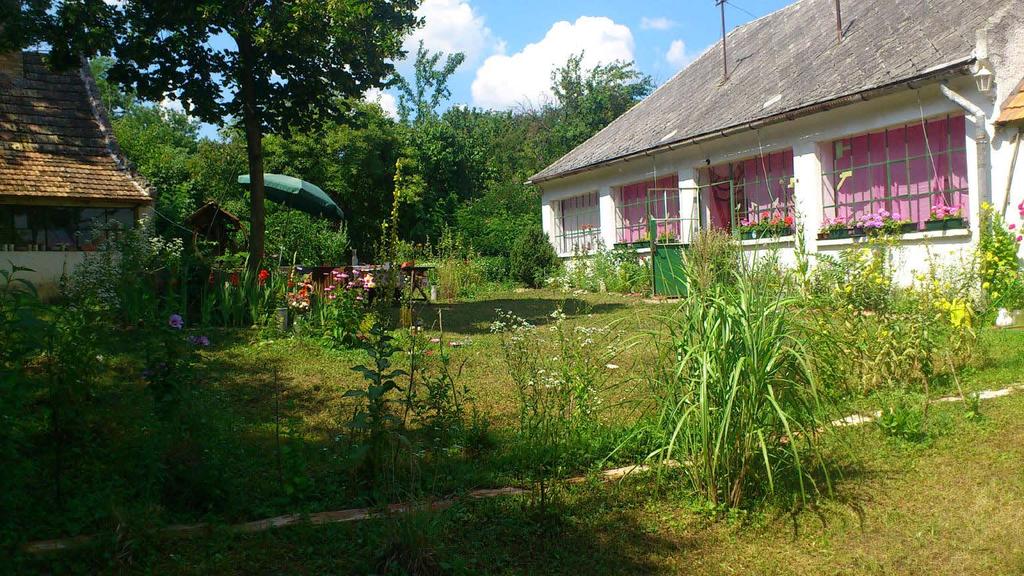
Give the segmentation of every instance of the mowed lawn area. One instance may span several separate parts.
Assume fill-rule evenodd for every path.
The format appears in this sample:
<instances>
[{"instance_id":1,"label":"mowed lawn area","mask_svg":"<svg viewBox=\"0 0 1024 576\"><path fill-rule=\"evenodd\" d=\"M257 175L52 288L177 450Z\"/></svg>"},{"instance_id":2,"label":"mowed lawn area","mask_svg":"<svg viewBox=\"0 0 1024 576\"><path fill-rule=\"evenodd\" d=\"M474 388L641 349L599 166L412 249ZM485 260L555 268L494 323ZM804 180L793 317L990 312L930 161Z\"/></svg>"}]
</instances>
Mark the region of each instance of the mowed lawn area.
<instances>
[{"instance_id":1,"label":"mowed lawn area","mask_svg":"<svg viewBox=\"0 0 1024 576\"><path fill-rule=\"evenodd\" d=\"M210 520L214 526L207 535L172 537L146 526L124 527L130 537L105 537L82 549L23 560L19 566L52 573L130 572L160 574L367 574L381 570L381 558L422 554L426 566L450 574L1024 574L1024 392L980 402L980 417L967 417L963 402L933 404L927 415L927 439L912 442L885 435L873 424L846 428L830 436L823 449L834 480L833 490L810 505L768 500L749 510L710 509L689 494L673 468L637 473L615 482L554 483L550 507L541 513L525 495L461 502L446 510L329 526L304 525L242 535L224 526L276 514L381 505L396 492L338 477L355 487L334 490L332 478L344 467L331 446L347 429L353 402L344 393L363 384L353 367L369 360L363 351L331 352L304 338L258 338L245 331L214 332L198 367L204 422L233 441L209 444L224 453L209 460L221 469L206 517L162 516L164 523ZM614 376L600 416L610 430L625 429L651 413L645 375L656 353L654 342L665 334L661 320L677 310L673 303L649 303L635 297L542 290L521 290L484 296L472 301L422 306L417 311L429 338L440 338L459 370L457 380L471 391L473 412L486 422L490 445L433 467L427 461L409 480L408 499L420 504L473 489L520 485L514 459L497 448L518 420L515 386L506 368L499 337L489 330L498 309L507 310L543 329L552 326L554 311L562 309L573 326L609 327L618 351L608 368ZM1002 388L1019 382L1024 366L1024 331L981 330L979 354L960 382L965 391ZM591 456L584 467L566 472L585 474L637 461L643 453L626 450L607 460ZM878 408L882 394L840 401L836 415ZM944 382L929 392L934 397L957 392L953 383ZM279 436L285 447L283 463L275 458L274 443ZM607 446L614 448L623 436L611 434ZM196 465L196 474L211 474L207 467ZM283 473L287 490L277 489Z\"/></svg>"}]
</instances>

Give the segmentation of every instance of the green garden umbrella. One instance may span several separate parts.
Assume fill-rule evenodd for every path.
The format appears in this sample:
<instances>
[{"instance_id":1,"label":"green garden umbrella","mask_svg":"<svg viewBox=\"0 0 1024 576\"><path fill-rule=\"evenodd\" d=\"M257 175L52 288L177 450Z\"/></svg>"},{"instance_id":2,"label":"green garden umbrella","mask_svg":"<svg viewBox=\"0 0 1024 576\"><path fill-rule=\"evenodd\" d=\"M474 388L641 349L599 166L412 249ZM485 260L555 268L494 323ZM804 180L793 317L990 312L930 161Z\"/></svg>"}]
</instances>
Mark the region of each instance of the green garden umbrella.
<instances>
[{"instance_id":1,"label":"green garden umbrella","mask_svg":"<svg viewBox=\"0 0 1024 576\"><path fill-rule=\"evenodd\" d=\"M342 210L322 189L315 185L303 180L285 175L264 173L264 180L267 199L314 216L328 217L340 220L344 217ZM250 184L250 175L246 174L238 176L238 183L246 185Z\"/></svg>"}]
</instances>

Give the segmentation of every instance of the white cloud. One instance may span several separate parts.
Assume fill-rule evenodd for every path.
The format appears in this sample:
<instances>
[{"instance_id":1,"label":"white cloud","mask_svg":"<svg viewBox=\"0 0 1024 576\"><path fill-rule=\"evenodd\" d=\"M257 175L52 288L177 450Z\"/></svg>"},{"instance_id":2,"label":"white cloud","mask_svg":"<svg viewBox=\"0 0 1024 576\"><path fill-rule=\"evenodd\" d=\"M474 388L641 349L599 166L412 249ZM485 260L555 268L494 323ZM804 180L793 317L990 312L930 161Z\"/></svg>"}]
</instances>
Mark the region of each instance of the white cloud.
<instances>
[{"instance_id":1,"label":"white cloud","mask_svg":"<svg viewBox=\"0 0 1024 576\"><path fill-rule=\"evenodd\" d=\"M410 58L414 58L420 40L424 41L424 47L433 52L443 52L447 54L461 52L465 54L467 64L473 64L486 55L503 52L504 43L495 37L490 29L485 24L484 18L475 12L468 0L425 0L415 14L424 19L424 25L407 38L404 44L405 50L409 52Z\"/></svg>"},{"instance_id":2,"label":"white cloud","mask_svg":"<svg viewBox=\"0 0 1024 576\"><path fill-rule=\"evenodd\" d=\"M634 61L634 38L629 28L606 17L582 16L573 23L566 21L555 22L540 42L529 44L521 51L511 55L499 54L487 58L477 71L471 88L474 104L488 108L509 108L518 104L535 103L551 98L551 71L566 62L571 55L584 52L583 67L590 69L597 65L617 60Z\"/></svg>"},{"instance_id":3,"label":"white cloud","mask_svg":"<svg viewBox=\"0 0 1024 576\"><path fill-rule=\"evenodd\" d=\"M397 100L394 95L388 93L376 88L370 88L364 95L364 99L369 102L374 102L381 106L386 115L394 119L398 119L398 111Z\"/></svg>"},{"instance_id":4,"label":"white cloud","mask_svg":"<svg viewBox=\"0 0 1024 576\"><path fill-rule=\"evenodd\" d=\"M641 20L641 28L645 30L658 30L662 31L670 29L676 26L677 22L664 17L658 17L654 18L644 17Z\"/></svg>"},{"instance_id":5,"label":"white cloud","mask_svg":"<svg viewBox=\"0 0 1024 576\"><path fill-rule=\"evenodd\" d=\"M685 43L681 40L677 39L672 42L669 49L665 55L666 61L671 65L677 68L681 68L688 64L692 60L691 56L687 53Z\"/></svg>"}]
</instances>

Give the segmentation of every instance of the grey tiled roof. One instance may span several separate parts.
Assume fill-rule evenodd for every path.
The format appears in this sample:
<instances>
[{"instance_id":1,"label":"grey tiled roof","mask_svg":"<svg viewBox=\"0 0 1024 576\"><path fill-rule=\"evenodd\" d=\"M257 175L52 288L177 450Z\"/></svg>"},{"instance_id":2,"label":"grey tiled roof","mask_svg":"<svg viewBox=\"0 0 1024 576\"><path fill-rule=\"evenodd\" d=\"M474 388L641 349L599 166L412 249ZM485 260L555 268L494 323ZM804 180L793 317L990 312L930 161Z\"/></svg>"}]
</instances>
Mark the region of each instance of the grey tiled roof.
<instances>
[{"instance_id":1,"label":"grey tiled roof","mask_svg":"<svg viewBox=\"0 0 1024 576\"><path fill-rule=\"evenodd\" d=\"M584 143L533 177L533 181L547 180L605 162L818 104L918 77L944 67L971 59L975 43L975 31L993 16L1005 16L1006 11L1023 12L1024 0L842 0L844 35L841 44L836 42L834 0L803 0L731 31L727 37L730 78L722 85L721 45L716 44L655 92Z\"/></svg>"}]
</instances>

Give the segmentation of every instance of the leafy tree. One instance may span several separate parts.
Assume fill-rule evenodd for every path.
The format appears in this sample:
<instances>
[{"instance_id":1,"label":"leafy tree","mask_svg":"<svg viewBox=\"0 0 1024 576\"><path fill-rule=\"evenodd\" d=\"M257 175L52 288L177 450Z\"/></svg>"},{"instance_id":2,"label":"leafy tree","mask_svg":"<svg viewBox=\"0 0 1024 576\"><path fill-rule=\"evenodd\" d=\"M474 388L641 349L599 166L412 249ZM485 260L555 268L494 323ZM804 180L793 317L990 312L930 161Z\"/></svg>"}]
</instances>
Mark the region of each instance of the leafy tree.
<instances>
[{"instance_id":1,"label":"leafy tree","mask_svg":"<svg viewBox=\"0 0 1024 576\"><path fill-rule=\"evenodd\" d=\"M443 56L442 52L432 53L425 48L422 39L418 47L414 67L413 85L406 78L400 78L397 84L400 91L398 107L400 119L405 124L437 118L437 108L450 97L449 79L465 60L465 54L458 52L445 56L444 64L438 69L438 64Z\"/></svg>"},{"instance_id":2,"label":"leafy tree","mask_svg":"<svg viewBox=\"0 0 1024 576\"><path fill-rule=\"evenodd\" d=\"M263 258L265 229L263 133L285 133L340 115L349 101L344 97L360 95L369 88L385 86L394 71L392 61L402 55L402 38L417 22L414 13L418 0L292 0L284 3L267 0L222 0L188 4L143 0L109 3L99 0L57 3L52 13L53 25L49 36L54 62L70 65L79 53L111 53L117 58L108 75L148 100L180 99L187 113L209 123L224 125L229 119L240 122L245 136L248 170L252 176L250 249L254 266Z\"/></svg>"},{"instance_id":3,"label":"leafy tree","mask_svg":"<svg viewBox=\"0 0 1024 576\"><path fill-rule=\"evenodd\" d=\"M654 87L653 78L635 69L634 64L619 61L596 66L587 72L582 65L583 53L570 57L566 64L552 73L552 90L558 103L557 121L552 132L552 161L581 143L606 126L650 93Z\"/></svg>"}]
</instances>

